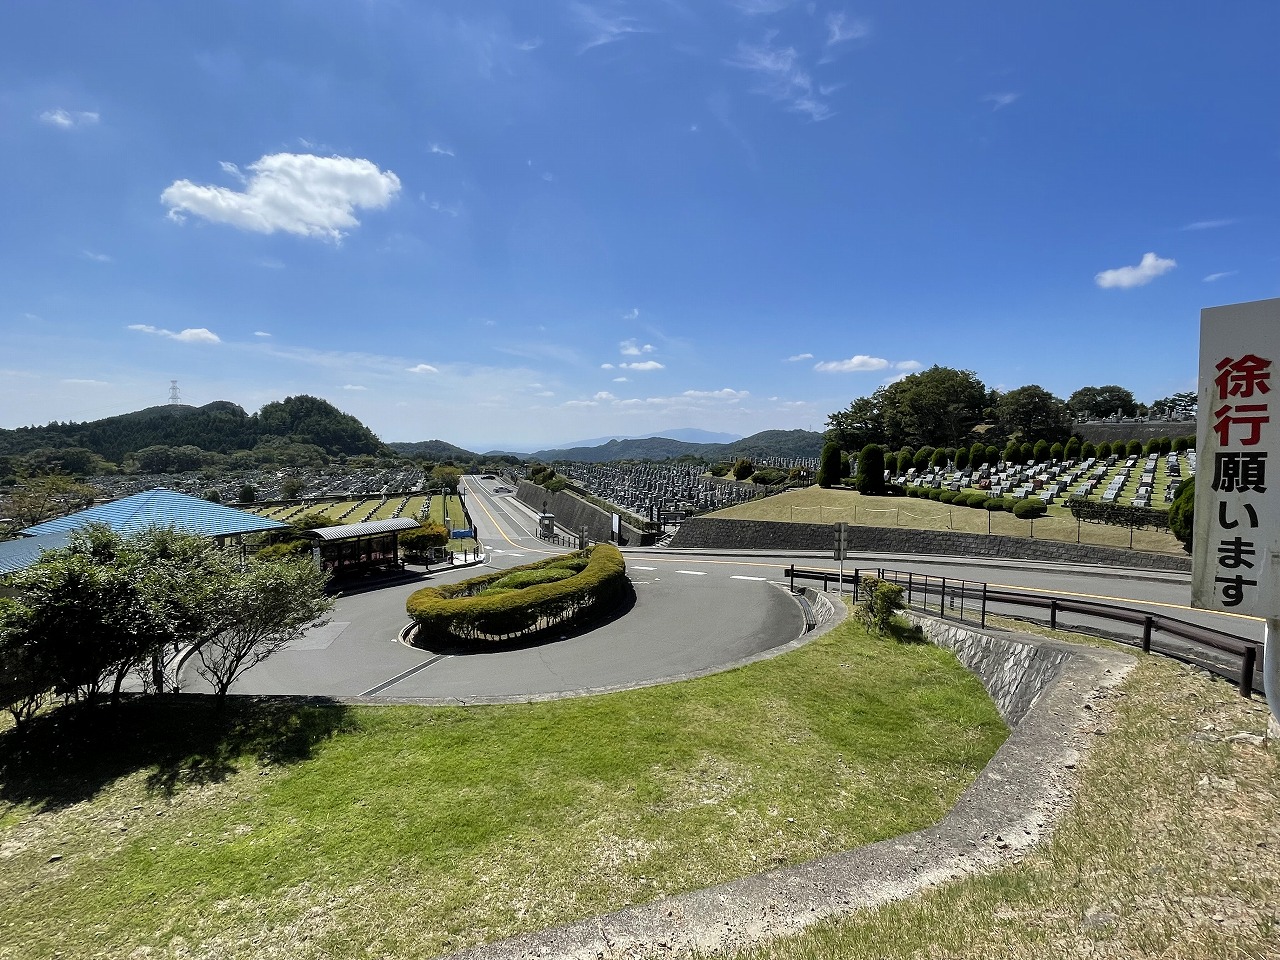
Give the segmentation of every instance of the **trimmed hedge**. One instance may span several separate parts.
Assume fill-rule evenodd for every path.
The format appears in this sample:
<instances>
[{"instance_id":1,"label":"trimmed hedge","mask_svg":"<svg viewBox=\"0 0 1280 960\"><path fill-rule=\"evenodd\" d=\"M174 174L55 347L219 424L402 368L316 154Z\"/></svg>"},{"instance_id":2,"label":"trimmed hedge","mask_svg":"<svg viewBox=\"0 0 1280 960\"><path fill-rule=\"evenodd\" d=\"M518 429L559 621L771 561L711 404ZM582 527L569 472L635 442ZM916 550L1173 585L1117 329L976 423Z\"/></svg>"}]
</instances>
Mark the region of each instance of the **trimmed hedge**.
<instances>
[{"instance_id":1,"label":"trimmed hedge","mask_svg":"<svg viewBox=\"0 0 1280 960\"><path fill-rule=\"evenodd\" d=\"M591 549L588 557L563 556L481 576L457 583L419 589L407 599L406 610L417 626L417 636L495 642L532 634L582 615L598 607L616 605L624 596L627 583L624 560L616 545L600 543ZM533 581L519 590L511 587L522 580ZM557 576L553 582L538 582L540 577ZM580 571L573 568L583 562Z\"/></svg>"}]
</instances>

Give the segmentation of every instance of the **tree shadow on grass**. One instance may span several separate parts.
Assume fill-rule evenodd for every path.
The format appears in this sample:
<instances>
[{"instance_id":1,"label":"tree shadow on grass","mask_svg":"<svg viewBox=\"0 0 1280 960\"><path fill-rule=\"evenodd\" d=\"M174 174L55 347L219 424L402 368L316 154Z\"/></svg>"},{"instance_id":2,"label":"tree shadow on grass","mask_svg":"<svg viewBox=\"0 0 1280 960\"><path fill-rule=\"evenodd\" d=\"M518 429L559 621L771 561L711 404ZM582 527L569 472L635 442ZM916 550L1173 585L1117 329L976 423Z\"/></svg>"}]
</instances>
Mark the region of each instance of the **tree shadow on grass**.
<instances>
[{"instance_id":1,"label":"tree shadow on grass","mask_svg":"<svg viewBox=\"0 0 1280 960\"><path fill-rule=\"evenodd\" d=\"M147 788L167 797L187 786L220 782L238 771L247 759L260 764L285 765L310 759L318 743L355 726L346 705L325 698L229 697L220 713L212 696L184 695L130 697L114 707L70 704L35 717L24 731L9 729L0 734L0 800L50 811L92 798L111 783L142 770L149 770Z\"/></svg>"}]
</instances>

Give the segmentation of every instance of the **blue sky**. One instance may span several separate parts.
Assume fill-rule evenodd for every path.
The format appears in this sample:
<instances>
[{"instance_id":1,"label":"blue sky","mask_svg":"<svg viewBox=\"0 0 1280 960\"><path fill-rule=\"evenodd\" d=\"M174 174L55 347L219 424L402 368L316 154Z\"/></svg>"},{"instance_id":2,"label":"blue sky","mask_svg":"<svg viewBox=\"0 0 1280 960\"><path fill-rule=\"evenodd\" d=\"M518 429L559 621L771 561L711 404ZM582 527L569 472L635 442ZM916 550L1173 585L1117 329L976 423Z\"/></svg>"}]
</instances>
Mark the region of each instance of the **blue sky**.
<instances>
[{"instance_id":1,"label":"blue sky","mask_svg":"<svg viewBox=\"0 0 1280 960\"><path fill-rule=\"evenodd\" d=\"M973 370L991 387L1037 383L1064 398L1080 386L1121 383L1147 402L1194 386L1200 308L1279 295L1280 5L1272 1L840 3L742 0L174 3L8 0L0 22L0 427L107 416L166 401L171 378L192 404L228 398L251 410L293 393L317 394L366 421L384 440L444 439L474 449L531 448L580 438L694 427L746 435L769 428L824 428L826 415L894 378L934 363Z\"/></svg>"}]
</instances>

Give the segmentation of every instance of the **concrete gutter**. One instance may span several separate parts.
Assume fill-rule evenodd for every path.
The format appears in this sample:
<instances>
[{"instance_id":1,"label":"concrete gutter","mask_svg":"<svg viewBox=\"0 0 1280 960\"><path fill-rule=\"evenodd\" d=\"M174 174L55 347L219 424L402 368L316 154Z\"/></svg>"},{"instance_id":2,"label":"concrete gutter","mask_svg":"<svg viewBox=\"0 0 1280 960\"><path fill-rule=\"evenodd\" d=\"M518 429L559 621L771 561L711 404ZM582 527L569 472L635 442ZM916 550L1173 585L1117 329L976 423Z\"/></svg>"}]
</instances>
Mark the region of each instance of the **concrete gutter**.
<instances>
[{"instance_id":1,"label":"concrete gutter","mask_svg":"<svg viewBox=\"0 0 1280 960\"><path fill-rule=\"evenodd\" d=\"M991 653L1024 646L1021 660L1041 676L1034 689L1027 688L1025 675L1012 676L990 655L977 672L999 677L995 698L1022 712L1008 739L942 821L922 830L805 863L662 899L598 917L453 954L459 960L516 960L633 958L658 953L721 953L794 933L818 921L905 898L926 888L1004 863L1047 836L1072 797L1075 765L1100 730L1090 703L1125 677L1135 661L1126 654L989 630L979 631L913 616L939 642Z\"/></svg>"}]
</instances>

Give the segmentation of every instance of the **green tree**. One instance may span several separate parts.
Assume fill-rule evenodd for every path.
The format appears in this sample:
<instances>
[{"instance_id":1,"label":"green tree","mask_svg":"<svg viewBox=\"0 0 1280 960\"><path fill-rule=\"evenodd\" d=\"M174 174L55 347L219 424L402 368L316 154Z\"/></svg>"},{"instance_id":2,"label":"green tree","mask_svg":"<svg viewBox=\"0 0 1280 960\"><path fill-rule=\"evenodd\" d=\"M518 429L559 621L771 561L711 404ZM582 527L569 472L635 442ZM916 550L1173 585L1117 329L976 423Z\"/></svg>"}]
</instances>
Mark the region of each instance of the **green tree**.
<instances>
[{"instance_id":1,"label":"green tree","mask_svg":"<svg viewBox=\"0 0 1280 960\"><path fill-rule=\"evenodd\" d=\"M930 466L938 468L945 468L949 459L946 448L939 448L934 450L930 459Z\"/></svg>"},{"instance_id":2,"label":"green tree","mask_svg":"<svg viewBox=\"0 0 1280 960\"><path fill-rule=\"evenodd\" d=\"M257 489L251 484L246 483L241 486L238 492L238 502L242 504L250 504L256 502L257 498Z\"/></svg>"},{"instance_id":3,"label":"green tree","mask_svg":"<svg viewBox=\"0 0 1280 960\"><path fill-rule=\"evenodd\" d=\"M1163 420L1192 418L1196 415L1198 407L1198 397L1196 391L1187 391L1154 401L1150 406L1150 413L1154 418Z\"/></svg>"},{"instance_id":4,"label":"green tree","mask_svg":"<svg viewBox=\"0 0 1280 960\"><path fill-rule=\"evenodd\" d=\"M1082 446L1080 438L1073 435L1067 442L1064 448L1063 455L1066 460L1073 461L1081 459Z\"/></svg>"},{"instance_id":5,"label":"green tree","mask_svg":"<svg viewBox=\"0 0 1280 960\"><path fill-rule=\"evenodd\" d=\"M68 476L56 474L22 477L0 500L0 538L11 536L22 529L90 506L99 493L96 488L79 482Z\"/></svg>"},{"instance_id":6,"label":"green tree","mask_svg":"<svg viewBox=\"0 0 1280 960\"><path fill-rule=\"evenodd\" d=\"M879 495L885 492L885 458L883 448L876 444L868 444L861 451L858 458L855 488L864 495Z\"/></svg>"},{"instance_id":7,"label":"green tree","mask_svg":"<svg viewBox=\"0 0 1280 960\"><path fill-rule=\"evenodd\" d=\"M1047 391L1037 385L1032 384L1010 391L1002 396L996 406L997 417L1003 431L1009 436L1017 436L1021 441L1033 443L1041 438L1049 442L1064 440L1070 435L1070 418L1065 404Z\"/></svg>"},{"instance_id":8,"label":"green tree","mask_svg":"<svg viewBox=\"0 0 1280 960\"><path fill-rule=\"evenodd\" d=\"M1104 460L1108 458L1112 455L1112 446L1110 442L1107 441L1103 441L1098 444L1096 452L1097 457Z\"/></svg>"},{"instance_id":9,"label":"green tree","mask_svg":"<svg viewBox=\"0 0 1280 960\"><path fill-rule=\"evenodd\" d=\"M308 559L285 559L266 561L250 559L225 590L223 600L227 624L214 638L196 649L197 673L212 686L220 706L230 687L247 671L280 651L311 628L326 623L325 615L332 609L333 602L325 593L327 576Z\"/></svg>"},{"instance_id":10,"label":"green tree","mask_svg":"<svg viewBox=\"0 0 1280 960\"><path fill-rule=\"evenodd\" d=\"M841 480L841 448L834 440L828 440L822 450L817 475L817 484L823 488L830 488L839 484Z\"/></svg>"},{"instance_id":11,"label":"green tree","mask_svg":"<svg viewBox=\"0 0 1280 960\"><path fill-rule=\"evenodd\" d=\"M1034 443L1032 451L1032 458L1038 463L1043 463L1049 458L1051 447L1045 439L1040 439Z\"/></svg>"},{"instance_id":12,"label":"green tree","mask_svg":"<svg viewBox=\"0 0 1280 960\"><path fill-rule=\"evenodd\" d=\"M975 441L970 448L969 457L970 466L976 469L987 462L986 445L981 441Z\"/></svg>"},{"instance_id":13,"label":"green tree","mask_svg":"<svg viewBox=\"0 0 1280 960\"><path fill-rule=\"evenodd\" d=\"M935 448L930 446L922 446L915 454L912 459L911 465L919 471L928 468L931 464L935 452Z\"/></svg>"},{"instance_id":14,"label":"green tree","mask_svg":"<svg viewBox=\"0 0 1280 960\"><path fill-rule=\"evenodd\" d=\"M439 464L432 468L431 475L432 486L441 486L450 493L457 493L462 473L458 468L450 465Z\"/></svg>"},{"instance_id":15,"label":"green tree","mask_svg":"<svg viewBox=\"0 0 1280 960\"><path fill-rule=\"evenodd\" d=\"M1090 386L1081 388L1072 393L1066 403L1073 417L1094 420L1099 420L1114 416L1118 411L1122 417L1132 417L1136 415L1138 406L1133 394L1128 390L1117 385L1107 385L1098 387Z\"/></svg>"},{"instance_id":16,"label":"green tree","mask_svg":"<svg viewBox=\"0 0 1280 960\"><path fill-rule=\"evenodd\" d=\"M297 499L307 485L300 478L293 476L289 476L282 481L280 487L280 494L282 499L289 500Z\"/></svg>"},{"instance_id":17,"label":"green tree","mask_svg":"<svg viewBox=\"0 0 1280 960\"><path fill-rule=\"evenodd\" d=\"M1081 447L1081 456L1085 459L1090 459L1098 457L1098 448L1090 441L1085 441Z\"/></svg>"},{"instance_id":18,"label":"green tree","mask_svg":"<svg viewBox=\"0 0 1280 960\"><path fill-rule=\"evenodd\" d=\"M746 458L740 458L734 464L732 470L732 474L735 480L741 481L745 481L754 473L755 469L753 462Z\"/></svg>"},{"instance_id":19,"label":"green tree","mask_svg":"<svg viewBox=\"0 0 1280 960\"><path fill-rule=\"evenodd\" d=\"M970 453L969 448L961 447L956 451L955 460L955 465L957 469L962 470L968 467L970 458Z\"/></svg>"},{"instance_id":20,"label":"green tree","mask_svg":"<svg viewBox=\"0 0 1280 960\"><path fill-rule=\"evenodd\" d=\"M1130 440L1126 448L1126 455L1131 457L1136 456L1141 456L1143 452L1143 445L1141 441L1136 439Z\"/></svg>"}]
</instances>

